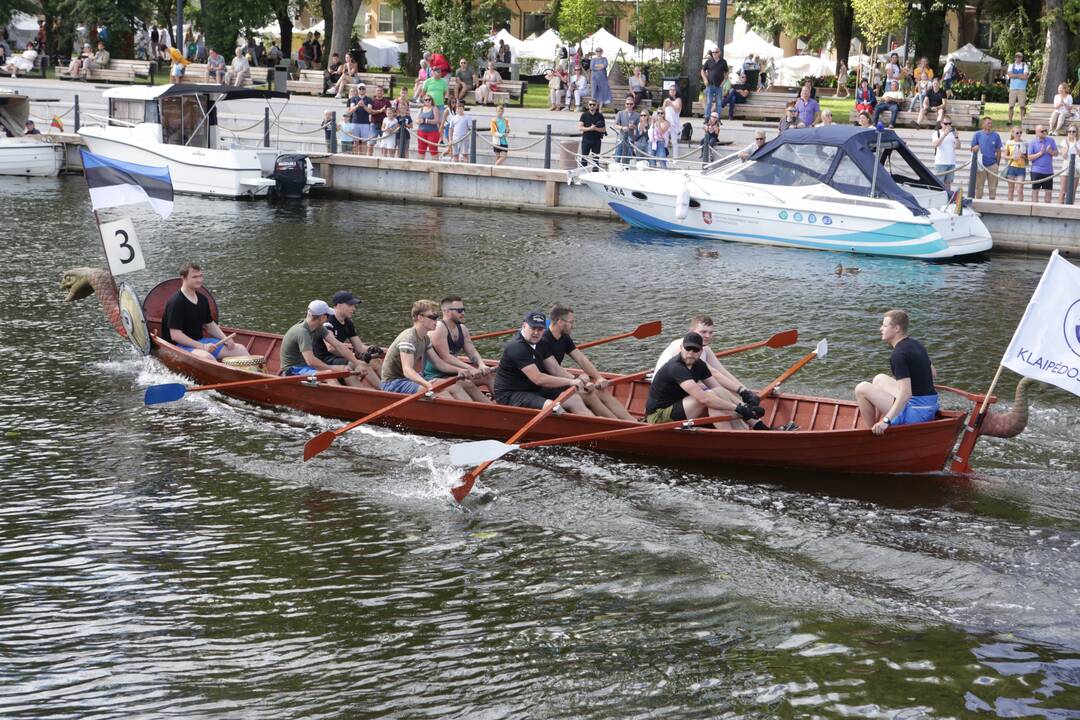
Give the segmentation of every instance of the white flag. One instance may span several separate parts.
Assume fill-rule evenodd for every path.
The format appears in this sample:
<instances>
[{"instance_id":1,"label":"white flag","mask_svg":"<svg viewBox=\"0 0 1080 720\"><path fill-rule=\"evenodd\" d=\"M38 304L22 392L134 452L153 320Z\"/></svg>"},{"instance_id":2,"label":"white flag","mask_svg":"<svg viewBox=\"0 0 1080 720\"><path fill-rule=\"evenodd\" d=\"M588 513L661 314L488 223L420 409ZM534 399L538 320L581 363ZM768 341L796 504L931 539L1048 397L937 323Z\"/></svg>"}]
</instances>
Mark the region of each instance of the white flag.
<instances>
[{"instance_id":1,"label":"white flag","mask_svg":"<svg viewBox=\"0 0 1080 720\"><path fill-rule=\"evenodd\" d=\"M1080 396L1080 268L1070 264L1055 250L1001 361L1004 366L1022 375L1057 386Z\"/></svg>"}]
</instances>

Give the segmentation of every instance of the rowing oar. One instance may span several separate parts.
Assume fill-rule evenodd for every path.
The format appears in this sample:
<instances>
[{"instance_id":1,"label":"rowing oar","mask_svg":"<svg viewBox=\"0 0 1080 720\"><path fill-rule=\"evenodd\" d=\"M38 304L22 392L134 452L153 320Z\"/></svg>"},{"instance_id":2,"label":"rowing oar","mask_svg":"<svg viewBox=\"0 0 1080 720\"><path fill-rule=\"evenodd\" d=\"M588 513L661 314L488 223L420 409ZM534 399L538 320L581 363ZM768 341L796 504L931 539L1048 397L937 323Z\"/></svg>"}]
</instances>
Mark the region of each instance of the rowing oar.
<instances>
[{"instance_id":1,"label":"rowing oar","mask_svg":"<svg viewBox=\"0 0 1080 720\"><path fill-rule=\"evenodd\" d=\"M575 385L567 388L561 392L549 406L541 410L506 441L510 445L522 437L541 421L545 419L569 397L578 389ZM469 471L463 476L461 484L451 488L451 493L455 500L460 503L470 492L477 478L490 466L491 462L484 462Z\"/></svg>"},{"instance_id":2,"label":"rowing oar","mask_svg":"<svg viewBox=\"0 0 1080 720\"><path fill-rule=\"evenodd\" d=\"M453 465L460 466L474 465L492 462L513 451L553 445L585 443L600 440L671 429L688 429L695 426L712 424L732 420L732 415L720 415L716 416L641 425L632 427L536 441L519 444L505 443L494 440L487 440L456 444L450 451L450 460Z\"/></svg>"},{"instance_id":3,"label":"rowing oar","mask_svg":"<svg viewBox=\"0 0 1080 720\"><path fill-rule=\"evenodd\" d=\"M662 322L658 320L639 325L635 330L583 343L577 346L578 349L584 349L620 339L631 337L638 339L643 339L655 336L660 334L662 330Z\"/></svg>"},{"instance_id":4,"label":"rowing oar","mask_svg":"<svg viewBox=\"0 0 1080 720\"><path fill-rule=\"evenodd\" d=\"M827 339L823 339L818 344L816 348L798 361L758 393L759 397L763 398L767 397L779 386L816 357L823 359L827 356L828 348Z\"/></svg>"},{"instance_id":5,"label":"rowing oar","mask_svg":"<svg viewBox=\"0 0 1080 720\"><path fill-rule=\"evenodd\" d=\"M470 337L473 341L487 338L498 337L508 335L516 332L519 328L515 327L509 329L497 331L492 331L470 335Z\"/></svg>"},{"instance_id":6,"label":"rowing oar","mask_svg":"<svg viewBox=\"0 0 1080 720\"><path fill-rule=\"evenodd\" d=\"M208 351L212 353L215 350L223 344L227 342L235 337L235 333L232 333L214 343L210 345Z\"/></svg>"},{"instance_id":7,"label":"rowing oar","mask_svg":"<svg viewBox=\"0 0 1080 720\"><path fill-rule=\"evenodd\" d=\"M359 426L377 419L396 409L426 396L430 393L433 396L442 390L458 381L461 376L454 376L449 378L445 378L433 384L430 390L424 388L363 417L335 430L323 432L311 438L304 446L303 460L307 461L329 448L337 437Z\"/></svg>"},{"instance_id":8,"label":"rowing oar","mask_svg":"<svg viewBox=\"0 0 1080 720\"><path fill-rule=\"evenodd\" d=\"M144 404L150 405L180 400L188 392L208 391L257 385L270 385L284 383L294 383L312 380L326 380L347 377L351 371L347 369L305 375L296 375L276 377L261 377L249 380L228 382L194 387L189 388L180 383L172 383L153 385L147 388L144 395Z\"/></svg>"},{"instance_id":9,"label":"rowing oar","mask_svg":"<svg viewBox=\"0 0 1080 720\"><path fill-rule=\"evenodd\" d=\"M714 353L716 357L724 357L761 347L778 348L790 346L798 341L798 333L796 328L790 330L777 333L768 339L733 348L718 351Z\"/></svg>"}]
</instances>

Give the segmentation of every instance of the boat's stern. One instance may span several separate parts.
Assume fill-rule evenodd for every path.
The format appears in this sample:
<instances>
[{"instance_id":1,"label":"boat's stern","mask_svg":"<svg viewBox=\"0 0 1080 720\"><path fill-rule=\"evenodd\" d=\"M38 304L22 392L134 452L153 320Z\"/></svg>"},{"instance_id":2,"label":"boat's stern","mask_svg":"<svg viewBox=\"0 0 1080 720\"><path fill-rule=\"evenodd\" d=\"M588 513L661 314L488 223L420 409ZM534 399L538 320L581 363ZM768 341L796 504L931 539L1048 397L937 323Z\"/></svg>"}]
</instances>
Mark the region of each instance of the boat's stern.
<instances>
[{"instance_id":1,"label":"boat's stern","mask_svg":"<svg viewBox=\"0 0 1080 720\"><path fill-rule=\"evenodd\" d=\"M941 259L958 257L988 252L993 246L991 235L978 214L972 208L964 207L962 214L956 214L952 206L944 210L930 210L930 219L935 229L941 236L945 243L945 248L932 256Z\"/></svg>"}]
</instances>

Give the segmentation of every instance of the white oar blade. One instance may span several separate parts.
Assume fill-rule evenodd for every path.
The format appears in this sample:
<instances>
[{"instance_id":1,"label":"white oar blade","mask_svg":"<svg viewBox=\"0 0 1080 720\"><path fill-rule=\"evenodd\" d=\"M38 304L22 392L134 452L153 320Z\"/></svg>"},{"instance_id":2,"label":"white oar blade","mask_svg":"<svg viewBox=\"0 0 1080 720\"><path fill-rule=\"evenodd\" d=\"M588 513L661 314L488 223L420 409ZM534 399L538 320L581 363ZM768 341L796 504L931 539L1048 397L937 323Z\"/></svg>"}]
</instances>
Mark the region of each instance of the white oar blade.
<instances>
[{"instance_id":1,"label":"white oar blade","mask_svg":"<svg viewBox=\"0 0 1080 720\"><path fill-rule=\"evenodd\" d=\"M517 449L518 445L511 445L495 440L483 440L474 442L460 443L452 446L450 450L450 463L455 466L474 466L499 459L504 455Z\"/></svg>"},{"instance_id":2,"label":"white oar blade","mask_svg":"<svg viewBox=\"0 0 1080 720\"><path fill-rule=\"evenodd\" d=\"M818 344L816 350L816 354L818 359L824 359L828 352L828 347L827 338L821 340Z\"/></svg>"}]
</instances>

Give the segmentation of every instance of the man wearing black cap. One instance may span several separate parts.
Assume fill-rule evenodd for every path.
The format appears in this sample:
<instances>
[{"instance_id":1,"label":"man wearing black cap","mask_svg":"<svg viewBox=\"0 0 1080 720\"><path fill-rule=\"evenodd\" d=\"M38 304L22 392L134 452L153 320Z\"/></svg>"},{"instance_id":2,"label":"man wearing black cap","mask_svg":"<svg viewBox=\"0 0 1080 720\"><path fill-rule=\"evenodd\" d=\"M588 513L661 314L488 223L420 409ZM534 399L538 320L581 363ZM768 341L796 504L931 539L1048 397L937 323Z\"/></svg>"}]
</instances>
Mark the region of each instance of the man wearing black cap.
<instances>
[{"instance_id":1,"label":"man wearing black cap","mask_svg":"<svg viewBox=\"0 0 1080 720\"><path fill-rule=\"evenodd\" d=\"M353 377L346 378L346 383L360 386L367 385L375 389L381 389L381 358L384 352L381 348L364 344L358 336L352 318L356 307L361 301L350 292L342 290L334 294L331 305L333 312L328 316L324 326L342 345L337 346L351 354L343 356L327 345L321 337L314 340L314 355L327 365L348 365L352 363L358 368L368 369L361 382Z\"/></svg>"},{"instance_id":2,"label":"man wearing black cap","mask_svg":"<svg viewBox=\"0 0 1080 720\"><path fill-rule=\"evenodd\" d=\"M525 315L520 331L507 345L500 360L494 384L494 399L500 404L540 409L547 408L562 391L574 385L580 390L586 390L590 385L585 379L556 376L543 372L544 348L538 345L545 329L546 317L543 312L533 311ZM574 414L593 415L578 395L572 395L562 403L564 408Z\"/></svg>"},{"instance_id":3,"label":"man wearing black cap","mask_svg":"<svg viewBox=\"0 0 1080 720\"><path fill-rule=\"evenodd\" d=\"M646 405L647 423L658 423L690 419L705 416L709 410L732 411L748 422L755 417L757 408L752 408L743 403L736 404L719 396L715 391L721 387L705 362L700 359L704 343L700 334L690 331L683 337L679 354L665 363L654 375ZM732 429L746 429L746 425L738 420L731 420ZM708 390L702 389L702 383Z\"/></svg>"}]
</instances>

